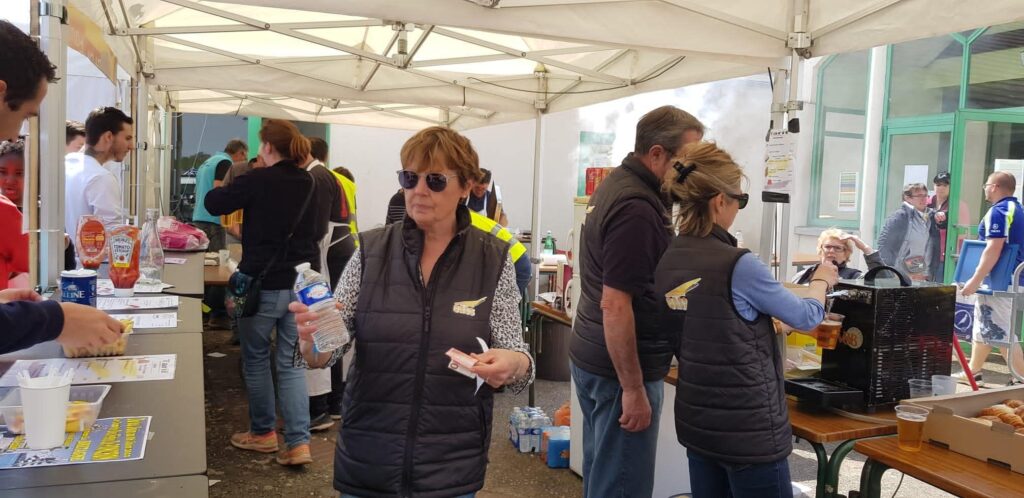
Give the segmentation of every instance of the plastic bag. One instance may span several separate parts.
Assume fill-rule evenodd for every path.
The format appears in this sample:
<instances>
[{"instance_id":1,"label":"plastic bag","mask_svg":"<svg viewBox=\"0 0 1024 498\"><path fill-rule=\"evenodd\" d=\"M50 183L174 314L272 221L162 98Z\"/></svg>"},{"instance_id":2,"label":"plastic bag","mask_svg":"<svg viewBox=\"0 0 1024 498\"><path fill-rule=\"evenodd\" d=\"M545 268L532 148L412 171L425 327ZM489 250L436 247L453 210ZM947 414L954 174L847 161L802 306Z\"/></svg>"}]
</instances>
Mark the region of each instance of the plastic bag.
<instances>
[{"instance_id":1,"label":"plastic bag","mask_svg":"<svg viewBox=\"0 0 1024 498\"><path fill-rule=\"evenodd\" d=\"M179 221L173 217L169 216L161 216L158 222L158 229L160 241L164 250L177 251L205 251L209 246L209 240L206 234L201 230L195 227Z\"/></svg>"},{"instance_id":2,"label":"plastic bag","mask_svg":"<svg viewBox=\"0 0 1024 498\"><path fill-rule=\"evenodd\" d=\"M964 296L958 288L956 294L956 298L954 318L954 330L958 339L969 342L972 341L976 295Z\"/></svg>"}]
</instances>

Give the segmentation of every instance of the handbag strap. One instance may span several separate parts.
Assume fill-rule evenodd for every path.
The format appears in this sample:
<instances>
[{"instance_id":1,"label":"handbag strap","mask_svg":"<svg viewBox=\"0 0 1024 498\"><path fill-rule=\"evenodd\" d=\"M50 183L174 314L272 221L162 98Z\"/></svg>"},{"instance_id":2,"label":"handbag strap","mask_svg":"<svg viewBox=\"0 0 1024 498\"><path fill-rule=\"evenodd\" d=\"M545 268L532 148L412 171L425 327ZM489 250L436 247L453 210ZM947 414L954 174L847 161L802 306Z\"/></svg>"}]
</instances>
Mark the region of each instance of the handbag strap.
<instances>
[{"instance_id":1,"label":"handbag strap","mask_svg":"<svg viewBox=\"0 0 1024 498\"><path fill-rule=\"evenodd\" d=\"M282 245L260 273L258 279L263 280L272 267L283 254L286 253L293 235L298 225L305 213L316 190L316 180L310 175L312 182L312 187L306 197L297 217L291 225L291 229L285 239Z\"/></svg>"}]
</instances>

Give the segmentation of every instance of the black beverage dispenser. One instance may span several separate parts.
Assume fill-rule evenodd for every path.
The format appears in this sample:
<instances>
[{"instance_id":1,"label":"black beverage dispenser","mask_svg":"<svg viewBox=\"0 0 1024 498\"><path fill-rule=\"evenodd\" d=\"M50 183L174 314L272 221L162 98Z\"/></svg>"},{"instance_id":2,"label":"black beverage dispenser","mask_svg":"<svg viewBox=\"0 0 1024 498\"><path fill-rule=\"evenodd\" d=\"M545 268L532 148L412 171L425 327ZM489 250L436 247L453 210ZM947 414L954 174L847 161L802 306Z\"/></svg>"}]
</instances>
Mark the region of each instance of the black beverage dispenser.
<instances>
[{"instance_id":1,"label":"black beverage dispenser","mask_svg":"<svg viewBox=\"0 0 1024 498\"><path fill-rule=\"evenodd\" d=\"M786 392L804 401L825 406L872 412L879 407L889 406L909 397L908 379L929 379L935 374L950 375L956 287L939 283L913 282L889 267L879 267L868 271L862 279L840 281L835 288L835 296L831 312L845 315L839 342L834 350L823 350L821 371L818 377L786 380ZM898 279L876 279L877 272L887 270L897 275Z\"/></svg>"}]
</instances>

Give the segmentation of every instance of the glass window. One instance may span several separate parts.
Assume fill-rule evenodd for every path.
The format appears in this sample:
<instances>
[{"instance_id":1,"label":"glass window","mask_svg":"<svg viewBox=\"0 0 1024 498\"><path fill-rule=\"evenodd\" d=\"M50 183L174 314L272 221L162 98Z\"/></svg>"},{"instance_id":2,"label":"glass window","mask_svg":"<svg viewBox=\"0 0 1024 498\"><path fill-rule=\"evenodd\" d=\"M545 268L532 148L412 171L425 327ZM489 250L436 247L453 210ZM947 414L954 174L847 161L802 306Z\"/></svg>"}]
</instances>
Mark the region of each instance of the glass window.
<instances>
[{"instance_id":1,"label":"glass window","mask_svg":"<svg viewBox=\"0 0 1024 498\"><path fill-rule=\"evenodd\" d=\"M1024 22L991 27L970 44L970 67L967 97L967 108L992 109L1024 106Z\"/></svg>"},{"instance_id":2,"label":"glass window","mask_svg":"<svg viewBox=\"0 0 1024 498\"><path fill-rule=\"evenodd\" d=\"M818 121L815 138L814 168L818 173L819 182L815 189L817 200L817 211L811 213L809 223L819 225L855 226L859 219L860 188L864 146L865 110L867 99L869 63L869 51L838 55L823 63L819 76L819 93L816 117Z\"/></svg>"},{"instance_id":3,"label":"glass window","mask_svg":"<svg viewBox=\"0 0 1024 498\"><path fill-rule=\"evenodd\" d=\"M889 117L903 117L938 114L953 112L958 110L963 48L960 42L948 36L906 42L892 46L889 98Z\"/></svg>"},{"instance_id":4,"label":"glass window","mask_svg":"<svg viewBox=\"0 0 1024 498\"><path fill-rule=\"evenodd\" d=\"M902 194L904 186L911 183L922 183L926 185L930 193L934 190L933 179L937 173L949 170L951 132L937 132L935 133L900 134L891 136L886 187L884 211L881 215L883 219L900 207L903 201Z\"/></svg>"}]
</instances>

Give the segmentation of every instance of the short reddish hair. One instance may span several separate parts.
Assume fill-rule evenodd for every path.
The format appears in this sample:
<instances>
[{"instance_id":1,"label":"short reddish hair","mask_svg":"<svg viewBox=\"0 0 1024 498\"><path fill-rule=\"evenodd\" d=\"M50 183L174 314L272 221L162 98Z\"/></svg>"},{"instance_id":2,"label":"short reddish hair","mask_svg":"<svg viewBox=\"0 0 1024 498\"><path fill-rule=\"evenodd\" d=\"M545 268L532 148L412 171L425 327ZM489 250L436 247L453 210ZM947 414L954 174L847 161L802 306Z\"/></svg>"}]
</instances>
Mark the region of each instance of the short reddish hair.
<instances>
[{"instance_id":1,"label":"short reddish hair","mask_svg":"<svg viewBox=\"0 0 1024 498\"><path fill-rule=\"evenodd\" d=\"M434 126L419 131L403 145L400 155L403 168L408 168L415 164L420 172L436 164L447 166L458 175L461 187L466 187L470 181L479 181L483 176L479 164L479 158L468 138L448 128Z\"/></svg>"}]
</instances>

